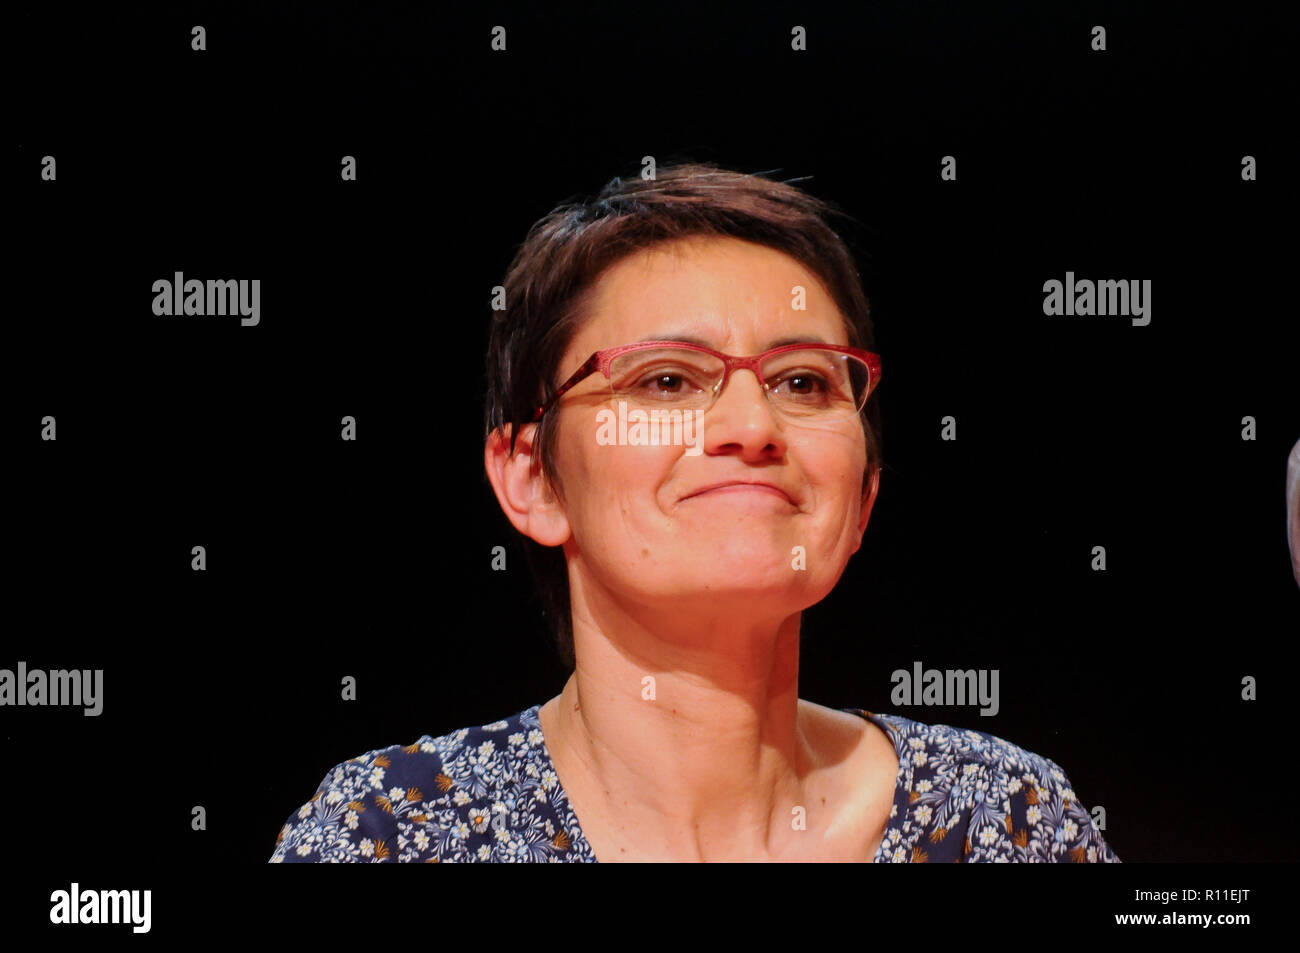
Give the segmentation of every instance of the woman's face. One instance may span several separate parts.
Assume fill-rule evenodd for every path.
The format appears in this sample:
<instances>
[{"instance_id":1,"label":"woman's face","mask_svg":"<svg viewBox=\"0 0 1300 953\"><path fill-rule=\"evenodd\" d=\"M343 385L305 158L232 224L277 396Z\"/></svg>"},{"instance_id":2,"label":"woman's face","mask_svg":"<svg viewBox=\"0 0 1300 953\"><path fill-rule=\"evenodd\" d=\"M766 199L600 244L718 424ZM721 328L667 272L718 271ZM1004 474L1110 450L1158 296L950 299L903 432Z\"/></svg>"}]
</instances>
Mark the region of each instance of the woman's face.
<instances>
[{"instance_id":1,"label":"woman's face","mask_svg":"<svg viewBox=\"0 0 1300 953\"><path fill-rule=\"evenodd\" d=\"M862 538L875 495L874 482L862 496L867 447L860 417L812 427L779 417L752 372L737 370L702 420L694 454L685 446L630 446L598 441L602 410L618 409L603 375L594 373L561 400L555 463L564 492L564 514L571 536L564 549L580 571L621 600L651 608L700 606L730 612L790 614L817 602L832 589ZM849 344L840 312L815 275L791 257L768 247L728 238L704 238L673 243L629 256L607 270L593 287L588 315L559 365L562 380L594 351L655 337L688 338L730 355L755 355L790 335L805 335L830 344ZM723 481L764 481L783 492L755 488L700 490ZM805 289L804 310L795 310L795 285Z\"/></svg>"}]
</instances>

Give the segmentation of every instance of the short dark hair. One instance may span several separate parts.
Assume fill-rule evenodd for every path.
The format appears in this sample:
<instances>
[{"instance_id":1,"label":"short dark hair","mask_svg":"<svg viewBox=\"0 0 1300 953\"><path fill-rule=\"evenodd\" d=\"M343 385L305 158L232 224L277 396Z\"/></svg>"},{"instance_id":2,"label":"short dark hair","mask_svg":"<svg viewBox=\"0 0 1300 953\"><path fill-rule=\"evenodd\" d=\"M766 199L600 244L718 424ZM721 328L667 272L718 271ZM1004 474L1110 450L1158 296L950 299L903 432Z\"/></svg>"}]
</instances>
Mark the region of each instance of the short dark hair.
<instances>
[{"instance_id":1,"label":"short dark hair","mask_svg":"<svg viewBox=\"0 0 1300 953\"><path fill-rule=\"evenodd\" d=\"M654 179L614 178L595 196L562 203L532 226L504 275L505 309L493 312L486 363L486 437L509 423L511 456L520 429L561 384L559 363L585 316L589 293L602 273L623 258L656 245L695 236L732 237L770 247L794 257L822 280L844 319L850 345L875 350L869 303L851 251L829 222L835 217L857 224L836 206L781 181L722 169L707 163L683 163L660 167ZM524 538L525 549L563 665L571 669L575 665L567 570L562 550ZM544 414L534 441L533 473L539 464L549 485L563 502L563 491L553 466L557 413ZM862 490L881 465L882 446L878 402L870 400L863 415L868 459Z\"/></svg>"}]
</instances>

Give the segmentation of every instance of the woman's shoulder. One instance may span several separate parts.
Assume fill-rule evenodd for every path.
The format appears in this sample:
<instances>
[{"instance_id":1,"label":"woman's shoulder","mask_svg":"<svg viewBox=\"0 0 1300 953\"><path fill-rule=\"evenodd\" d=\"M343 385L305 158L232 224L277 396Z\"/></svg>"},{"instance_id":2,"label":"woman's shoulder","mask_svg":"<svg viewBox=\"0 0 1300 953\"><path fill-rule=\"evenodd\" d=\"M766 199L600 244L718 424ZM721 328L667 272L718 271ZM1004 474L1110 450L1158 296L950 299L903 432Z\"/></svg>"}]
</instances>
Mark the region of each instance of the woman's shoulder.
<instances>
[{"instance_id":1,"label":"woman's shoulder","mask_svg":"<svg viewBox=\"0 0 1300 953\"><path fill-rule=\"evenodd\" d=\"M967 765L987 766L1004 775L1034 774L1038 780L1051 779L1058 781L1065 780L1064 772L1058 764L1046 757L990 732L940 723L929 723L892 713L875 713L862 709L853 709L883 729L894 743L901 759L904 753L916 763L918 754L924 754L924 762L935 768L946 767L962 768Z\"/></svg>"},{"instance_id":2,"label":"woman's shoulder","mask_svg":"<svg viewBox=\"0 0 1300 953\"><path fill-rule=\"evenodd\" d=\"M507 717L487 724L464 727L435 736L426 733L410 743L400 743L373 749L335 765L322 782L326 789L344 788L362 778L371 789L393 784L415 784L446 791L461 782L481 795L494 786L500 786L515 771L540 762L543 756L542 734L537 715L537 705Z\"/></svg>"},{"instance_id":3,"label":"woman's shoulder","mask_svg":"<svg viewBox=\"0 0 1300 953\"><path fill-rule=\"evenodd\" d=\"M559 784L547 758L536 705L489 724L465 727L436 736L425 734L410 743L376 748L331 767L314 795L283 825L271 861L410 861L470 859L467 852L494 851L493 834L533 823L545 832L552 811L550 801Z\"/></svg>"},{"instance_id":4,"label":"woman's shoulder","mask_svg":"<svg viewBox=\"0 0 1300 953\"><path fill-rule=\"evenodd\" d=\"M898 798L887 835L892 844L889 854L893 859L1013 862L1040 861L1118 862L1064 769L1050 758L987 731L921 721L897 714L848 709L863 716L886 732L899 756Z\"/></svg>"}]
</instances>

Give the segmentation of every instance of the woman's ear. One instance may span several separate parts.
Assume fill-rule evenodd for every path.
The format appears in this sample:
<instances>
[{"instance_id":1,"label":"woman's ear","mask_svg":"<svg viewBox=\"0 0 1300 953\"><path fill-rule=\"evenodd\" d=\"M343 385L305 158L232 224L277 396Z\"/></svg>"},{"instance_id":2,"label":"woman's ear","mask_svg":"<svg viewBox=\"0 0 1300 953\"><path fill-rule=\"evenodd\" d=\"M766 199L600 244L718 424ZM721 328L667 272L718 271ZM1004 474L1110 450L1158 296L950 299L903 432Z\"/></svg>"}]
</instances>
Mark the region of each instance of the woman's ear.
<instances>
[{"instance_id":1,"label":"woman's ear","mask_svg":"<svg viewBox=\"0 0 1300 953\"><path fill-rule=\"evenodd\" d=\"M494 430L485 443L485 468L499 503L510 522L522 533L544 546L562 546L572 535L561 503L549 484L536 457L535 441L538 424L527 424L520 429L514 454L510 454L510 425Z\"/></svg>"}]
</instances>

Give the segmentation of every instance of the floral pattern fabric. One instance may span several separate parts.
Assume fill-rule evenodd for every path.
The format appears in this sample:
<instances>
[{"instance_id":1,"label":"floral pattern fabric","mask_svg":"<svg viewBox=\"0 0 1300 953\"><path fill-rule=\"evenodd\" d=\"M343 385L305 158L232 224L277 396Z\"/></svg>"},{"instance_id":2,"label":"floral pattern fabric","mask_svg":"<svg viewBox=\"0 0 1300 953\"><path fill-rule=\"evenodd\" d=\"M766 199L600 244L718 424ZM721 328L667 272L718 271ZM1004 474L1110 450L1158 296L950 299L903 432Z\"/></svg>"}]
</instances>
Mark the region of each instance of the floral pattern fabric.
<instances>
[{"instance_id":1,"label":"floral pattern fabric","mask_svg":"<svg viewBox=\"0 0 1300 953\"><path fill-rule=\"evenodd\" d=\"M411 745L377 749L335 766L323 779L315 795L289 818L280 831L270 862L597 862L559 783L534 706L501 721L433 737L424 735ZM1119 862L1059 765L991 734L847 708L887 732L900 762L891 815L872 862Z\"/></svg>"}]
</instances>

